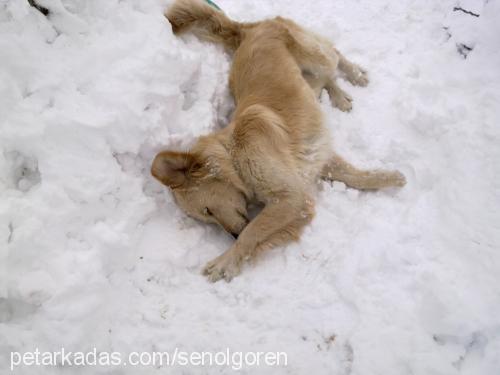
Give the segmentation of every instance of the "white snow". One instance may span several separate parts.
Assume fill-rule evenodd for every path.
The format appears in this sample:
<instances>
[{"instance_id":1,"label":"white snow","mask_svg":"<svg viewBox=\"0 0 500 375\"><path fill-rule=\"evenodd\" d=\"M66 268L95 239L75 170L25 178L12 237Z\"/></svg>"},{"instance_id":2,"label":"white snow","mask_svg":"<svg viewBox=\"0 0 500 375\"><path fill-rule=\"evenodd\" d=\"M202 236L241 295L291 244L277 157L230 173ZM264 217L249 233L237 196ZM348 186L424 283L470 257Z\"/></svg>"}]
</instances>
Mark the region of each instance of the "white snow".
<instances>
[{"instance_id":1,"label":"white snow","mask_svg":"<svg viewBox=\"0 0 500 375\"><path fill-rule=\"evenodd\" d=\"M500 0L481 1L385 0L376 1L218 0L217 4L235 19L249 21L277 15L287 16L333 40L344 54L367 69L372 83L365 89L340 82L354 98L354 110L347 114L331 107L326 97L321 101L338 152L359 166L397 168L406 174L409 184L403 189L361 194L340 184L324 185L318 196L317 215L299 243L268 252L230 283L209 284L199 272L205 263L231 246L231 239L221 231L187 218L176 206L169 193L149 176L149 165L156 152L165 148L184 149L197 137L227 123L233 105L226 86L231 59L221 48L188 37L176 38L161 13L170 2L158 0L39 0L54 12L48 19L21 0L0 0L0 374L8 373L11 351L93 350L122 352L182 350L191 351L285 351L288 355L287 367L243 367L241 374L442 375L492 375L500 373L500 38ZM230 367L191 368L119 367L24 367L15 368L17 374L231 374ZM463 44L473 49L464 58L456 49ZM478 18L453 9L457 5L478 14Z\"/></svg>"}]
</instances>

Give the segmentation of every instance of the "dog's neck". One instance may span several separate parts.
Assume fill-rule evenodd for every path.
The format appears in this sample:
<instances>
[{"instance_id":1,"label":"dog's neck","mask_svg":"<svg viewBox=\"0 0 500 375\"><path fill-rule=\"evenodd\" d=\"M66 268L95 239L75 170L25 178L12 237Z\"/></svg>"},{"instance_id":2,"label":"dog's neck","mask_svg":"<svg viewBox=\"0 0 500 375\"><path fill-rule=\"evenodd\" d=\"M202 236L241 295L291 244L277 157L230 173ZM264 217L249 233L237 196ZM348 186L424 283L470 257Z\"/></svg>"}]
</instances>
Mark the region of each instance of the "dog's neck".
<instances>
[{"instance_id":1,"label":"dog's neck","mask_svg":"<svg viewBox=\"0 0 500 375\"><path fill-rule=\"evenodd\" d=\"M196 147L206 151L210 150L211 156L215 156L215 162L219 165L224 174L224 178L230 179L232 183L240 189L245 196L248 203L253 202L255 195L251 187L246 184L240 172L238 165L234 162L233 155L233 138L234 124L230 123L225 128L203 137L201 137Z\"/></svg>"}]
</instances>

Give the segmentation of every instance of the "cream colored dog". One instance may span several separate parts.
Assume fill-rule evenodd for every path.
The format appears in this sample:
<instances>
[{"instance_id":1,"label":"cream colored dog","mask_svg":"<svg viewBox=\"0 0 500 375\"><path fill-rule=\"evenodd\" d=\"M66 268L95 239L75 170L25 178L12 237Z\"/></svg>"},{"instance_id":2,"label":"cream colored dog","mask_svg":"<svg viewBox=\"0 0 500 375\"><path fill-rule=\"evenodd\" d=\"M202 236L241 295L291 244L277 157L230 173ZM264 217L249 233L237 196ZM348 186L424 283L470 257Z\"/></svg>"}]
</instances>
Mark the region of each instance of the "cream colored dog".
<instances>
[{"instance_id":1,"label":"cream colored dog","mask_svg":"<svg viewBox=\"0 0 500 375\"><path fill-rule=\"evenodd\" d=\"M298 240L303 227L311 221L314 215L314 194L318 179L337 180L357 189L375 189L406 184L404 176L396 171L360 171L332 152L329 133L324 124L317 97L323 88L327 89L334 105L345 111L351 109L351 98L337 86L335 79L336 69L340 69L351 83L364 86L368 83L366 73L339 53L330 42L300 27L292 21L280 17L255 23L239 23L231 20L221 11L201 0L177 0L167 11L166 16L177 34L190 30L203 39L222 43L235 54L228 83L236 102L236 109L232 120L227 127L208 136L200 137L192 149L187 152L164 151L157 155L152 166L152 175L171 189L178 204L188 215L205 222L217 224L238 238L230 249L206 265L203 272L211 282L223 279L229 281L240 272L242 264L256 255L259 251ZM252 202L260 202L266 206L250 223L247 217L247 205Z\"/></svg>"}]
</instances>

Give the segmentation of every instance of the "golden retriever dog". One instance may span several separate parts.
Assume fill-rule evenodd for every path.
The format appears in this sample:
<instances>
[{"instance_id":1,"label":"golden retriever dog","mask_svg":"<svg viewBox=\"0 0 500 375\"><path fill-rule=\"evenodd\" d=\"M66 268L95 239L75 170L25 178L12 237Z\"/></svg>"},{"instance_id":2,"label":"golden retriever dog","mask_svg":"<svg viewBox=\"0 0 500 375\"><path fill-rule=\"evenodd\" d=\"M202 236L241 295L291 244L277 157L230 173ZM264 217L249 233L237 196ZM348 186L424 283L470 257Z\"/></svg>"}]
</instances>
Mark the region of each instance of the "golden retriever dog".
<instances>
[{"instance_id":1,"label":"golden retriever dog","mask_svg":"<svg viewBox=\"0 0 500 375\"><path fill-rule=\"evenodd\" d=\"M202 0L177 0L165 13L176 35L190 30L202 39L221 43L234 54L229 83L236 105L232 120L226 127L207 136L200 137L192 148L186 152L163 151L156 156L151 167L153 176L170 188L177 203L189 216L204 222L217 224L237 238L231 248L205 266L203 273L212 283L221 279L228 281L240 273L242 265L261 251L299 239L302 230L314 217L314 196L319 179L340 181L351 187L359 189L374 189L405 185L405 177L397 171L364 171L352 166L332 151L329 132L324 123L318 99L321 89L326 88L333 104L343 111L351 110L351 97L339 88L335 81L337 67L352 84L364 86L369 82L365 71L349 61L327 40L301 27L292 21L280 17L253 23L241 23L231 20L218 8ZM262 204L263 208L253 220L248 220L247 207L254 202Z\"/></svg>"}]
</instances>

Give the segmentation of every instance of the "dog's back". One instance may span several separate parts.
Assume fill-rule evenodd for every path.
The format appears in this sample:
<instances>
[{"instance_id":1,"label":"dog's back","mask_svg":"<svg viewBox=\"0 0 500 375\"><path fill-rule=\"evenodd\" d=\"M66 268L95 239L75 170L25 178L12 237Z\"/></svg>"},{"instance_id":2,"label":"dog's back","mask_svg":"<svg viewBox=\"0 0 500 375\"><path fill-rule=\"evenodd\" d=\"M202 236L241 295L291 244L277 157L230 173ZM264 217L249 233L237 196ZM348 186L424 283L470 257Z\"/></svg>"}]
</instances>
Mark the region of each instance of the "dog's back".
<instances>
[{"instance_id":1,"label":"dog's back","mask_svg":"<svg viewBox=\"0 0 500 375\"><path fill-rule=\"evenodd\" d=\"M303 78L301 69L288 47L293 37L288 29L279 20L274 19L264 21L244 30L241 43L235 54L230 76L230 85L237 104L237 108L234 118L236 119L252 106L259 105L262 111L271 110L277 118L273 123L278 124L286 134L287 138L286 145L281 145L289 151L290 163L299 165L294 166L310 176L317 176L319 171L330 155L329 138L328 130L323 124L322 112L314 92ZM312 182L308 179L307 183Z\"/></svg>"}]
</instances>

